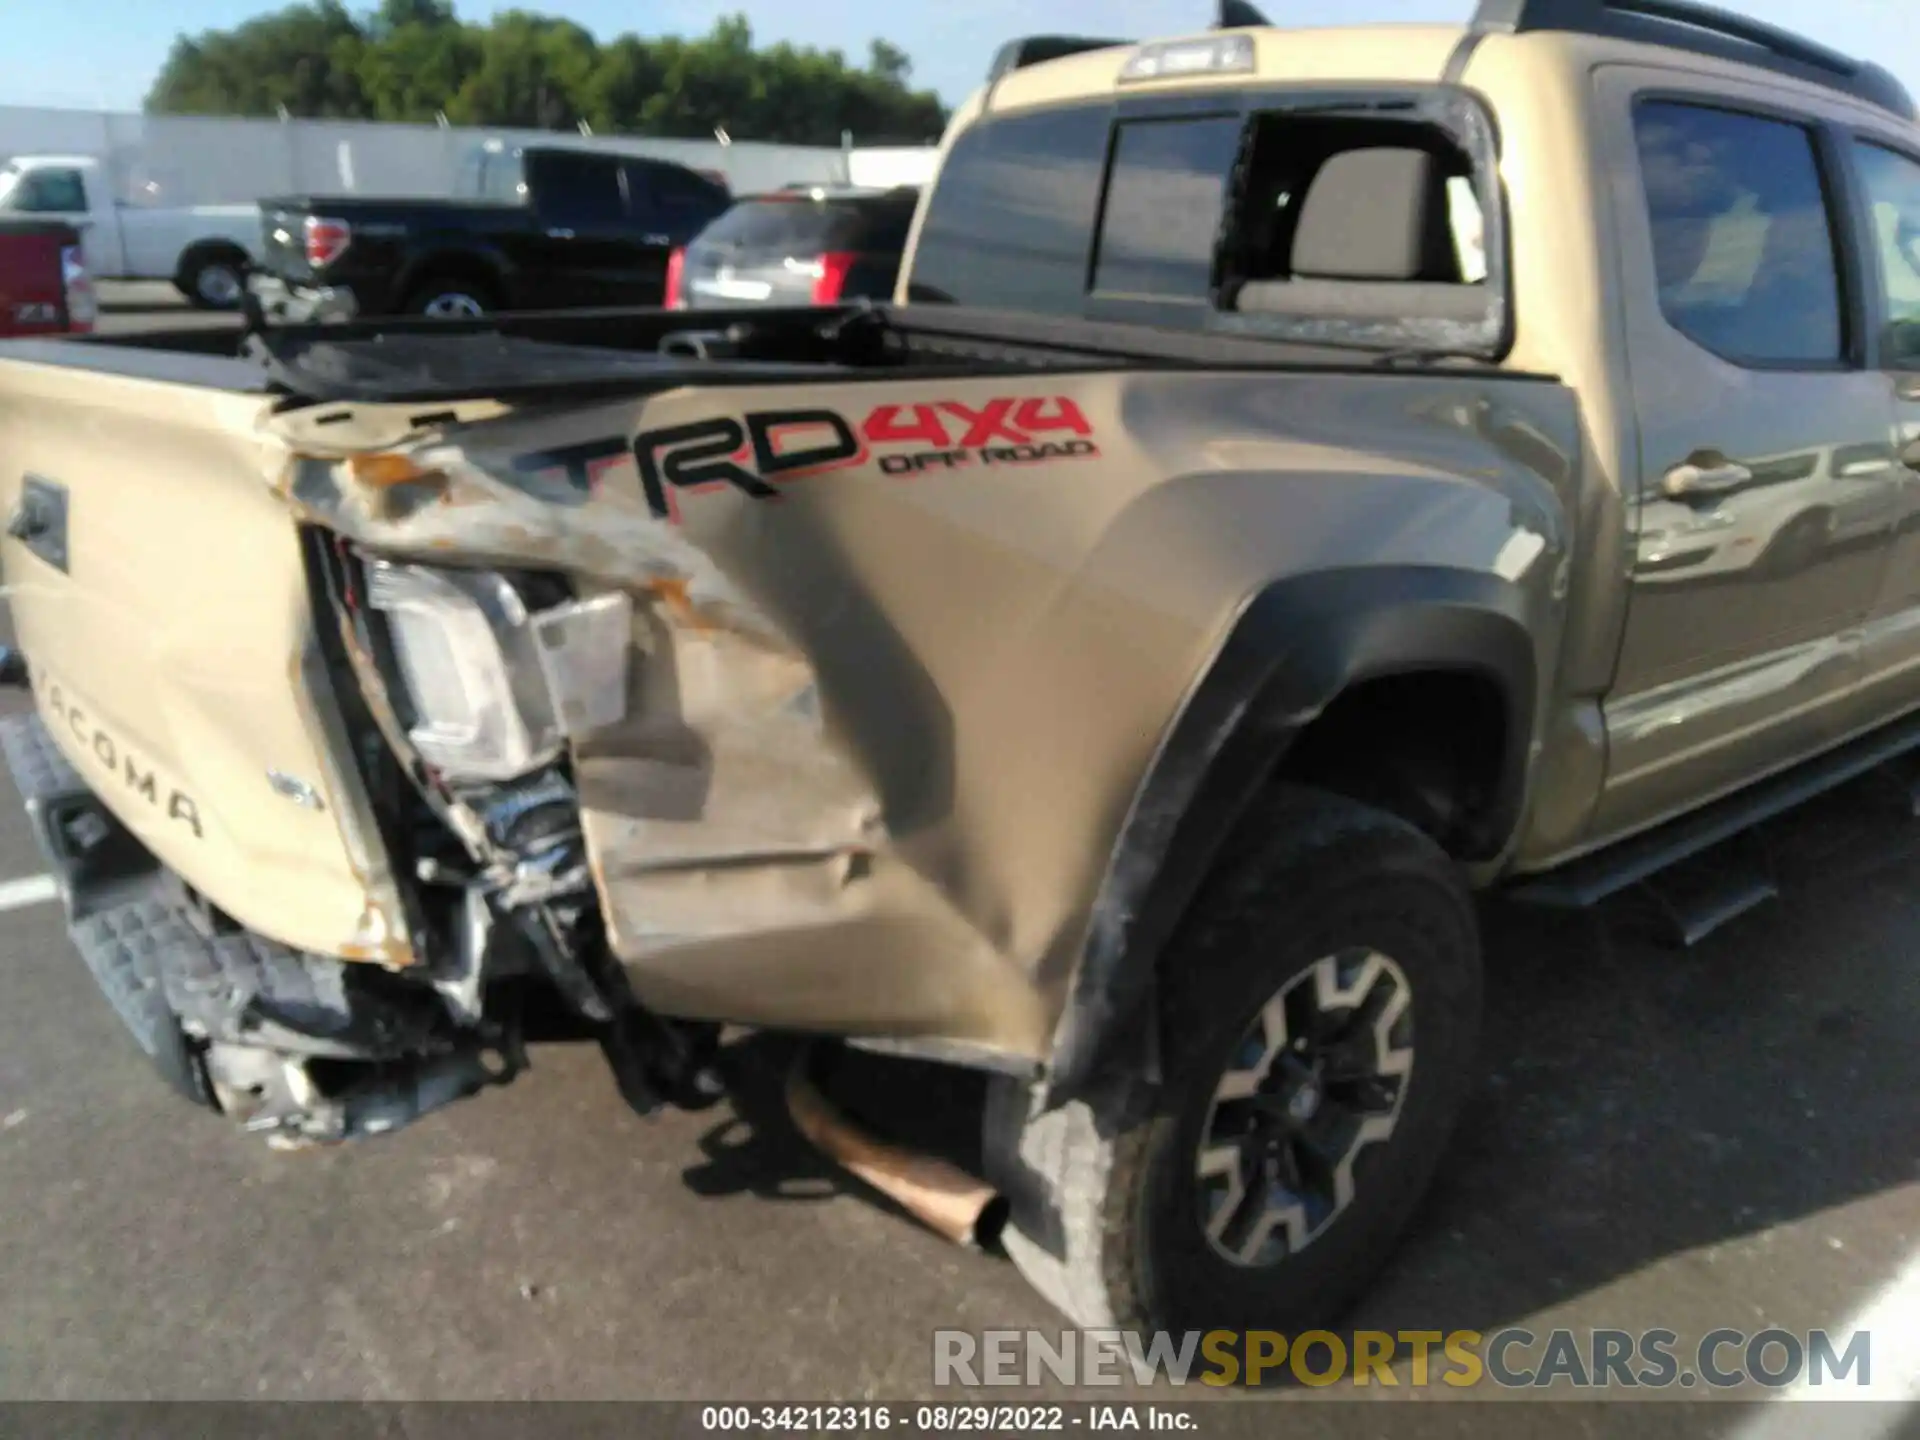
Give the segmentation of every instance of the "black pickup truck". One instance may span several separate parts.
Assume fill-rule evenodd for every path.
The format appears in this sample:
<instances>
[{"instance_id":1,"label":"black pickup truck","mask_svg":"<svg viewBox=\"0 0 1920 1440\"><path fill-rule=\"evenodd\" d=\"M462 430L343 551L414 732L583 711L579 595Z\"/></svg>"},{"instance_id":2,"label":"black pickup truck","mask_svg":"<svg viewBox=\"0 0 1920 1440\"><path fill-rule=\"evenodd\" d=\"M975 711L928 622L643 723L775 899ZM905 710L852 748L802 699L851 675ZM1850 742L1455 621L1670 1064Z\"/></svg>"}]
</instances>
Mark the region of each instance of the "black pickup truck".
<instances>
[{"instance_id":1,"label":"black pickup truck","mask_svg":"<svg viewBox=\"0 0 1920 1440\"><path fill-rule=\"evenodd\" d=\"M716 178L670 162L580 149L505 146L493 141L467 158L454 200L305 195L263 200L264 259L248 283L269 318L285 320L411 314L448 318L477 316L491 311L662 304L670 255L732 203L727 187Z\"/></svg>"}]
</instances>

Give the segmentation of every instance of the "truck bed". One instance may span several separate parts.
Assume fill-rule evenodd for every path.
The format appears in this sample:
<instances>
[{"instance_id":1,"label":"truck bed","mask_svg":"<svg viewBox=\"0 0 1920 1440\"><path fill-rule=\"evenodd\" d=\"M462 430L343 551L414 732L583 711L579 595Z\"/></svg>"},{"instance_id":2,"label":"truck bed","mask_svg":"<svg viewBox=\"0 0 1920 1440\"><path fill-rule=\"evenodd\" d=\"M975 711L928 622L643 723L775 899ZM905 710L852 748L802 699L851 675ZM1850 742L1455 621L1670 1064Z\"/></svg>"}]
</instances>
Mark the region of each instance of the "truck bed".
<instances>
[{"instance_id":1,"label":"truck bed","mask_svg":"<svg viewBox=\"0 0 1920 1440\"><path fill-rule=\"evenodd\" d=\"M86 338L78 343L16 342L0 345L0 357L227 390L278 393L295 402L416 402L483 396L520 401L655 393L689 384L716 385L831 379L836 372L909 369L932 376L1121 369L1428 374L1489 373L1491 366L1472 357L1260 340L960 307L851 305L770 309L743 321L730 313L629 309L523 313L463 321L419 319L251 328L241 336L201 329ZM1501 379L1552 382L1551 376L1501 369Z\"/></svg>"}]
</instances>

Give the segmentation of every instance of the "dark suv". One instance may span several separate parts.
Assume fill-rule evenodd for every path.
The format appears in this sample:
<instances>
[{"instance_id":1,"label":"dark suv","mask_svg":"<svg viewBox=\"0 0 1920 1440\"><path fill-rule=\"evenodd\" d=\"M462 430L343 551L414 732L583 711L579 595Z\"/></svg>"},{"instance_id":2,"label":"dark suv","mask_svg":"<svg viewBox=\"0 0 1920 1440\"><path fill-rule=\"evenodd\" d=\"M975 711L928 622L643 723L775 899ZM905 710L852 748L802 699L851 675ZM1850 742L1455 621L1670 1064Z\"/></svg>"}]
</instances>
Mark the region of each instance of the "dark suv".
<instances>
[{"instance_id":1,"label":"dark suv","mask_svg":"<svg viewBox=\"0 0 1920 1440\"><path fill-rule=\"evenodd\" d=\"M827 304L864 297L882 301L891 297L920 191L911 186L892 189L800 188L742 198L669 261L666 303L671 307L704 308L737 306Z\"/></svg>"}]
</instances>

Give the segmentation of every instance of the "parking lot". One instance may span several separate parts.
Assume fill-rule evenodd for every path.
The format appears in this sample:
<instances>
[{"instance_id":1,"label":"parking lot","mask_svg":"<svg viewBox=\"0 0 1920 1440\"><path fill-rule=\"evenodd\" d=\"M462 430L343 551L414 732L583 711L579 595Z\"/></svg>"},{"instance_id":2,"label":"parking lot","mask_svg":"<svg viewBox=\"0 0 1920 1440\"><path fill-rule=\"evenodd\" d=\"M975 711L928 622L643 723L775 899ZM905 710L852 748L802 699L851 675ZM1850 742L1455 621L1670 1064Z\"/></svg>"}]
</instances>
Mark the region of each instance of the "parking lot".
<instances>
[{"instance_id":1,"label":"parking lot","mask_svg":"<svg viewBox=\"0 0 1920 1440\"><path fill-rule=\"evenodd\" d=\"M28 900L0 917L0 1398L901 1398L933 1395L932 1332L1061 1327L1005 1260L950 1248L833 1173L793 1136L770 1099L778 1052L748 1041L729 1056L739 1098L709 1113L640 1119L624 1106L595 1050L543 1046L520 1081L360 1147L285 1156L176 1101L151 1074L68 946L58 905ZM1908 792L1919 770L1868 777L1766 832L1784 897L1687 952L1644 937L1632 907L1571 919L1487 908L1493 1005L1484 1082L1433 1197L1353 1326L1388 1330L1666 1328L1692 1337L1714 1329L1846 1327L1874 1302L1918 1330L1910 1276L1920 1233L1920 835ZM1276 1398L1305 1429L1371 1434L1370 1409L1296 1389ZM232 321L190 315L155 293L108 291L104 327ZM9 789L0 788L0 883L38 875L43 868ZM971 1093L965 1081L873 1064L895 1103L917 1093L958 1114ZM1725 1424L1694 1410L1700 1434Z\"/></svg>"}]
</instances>

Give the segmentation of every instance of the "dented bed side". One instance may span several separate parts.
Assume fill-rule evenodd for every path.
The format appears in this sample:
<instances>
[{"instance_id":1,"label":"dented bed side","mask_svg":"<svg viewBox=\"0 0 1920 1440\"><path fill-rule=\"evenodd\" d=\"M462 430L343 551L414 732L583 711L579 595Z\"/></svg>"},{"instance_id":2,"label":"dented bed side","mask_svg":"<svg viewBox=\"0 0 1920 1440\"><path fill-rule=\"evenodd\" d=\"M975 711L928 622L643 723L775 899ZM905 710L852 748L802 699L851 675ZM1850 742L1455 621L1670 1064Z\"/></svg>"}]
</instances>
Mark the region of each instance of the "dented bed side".
<instances>
[{"instance_id":1,"label":"dented bed side","mask_svg":"<svg viewBox=\"0 0 1920 1440\"><path fill-rule=\"evenodd\" d=\"M1490 375L1101 371L683 389L618 401L272 408L263 397L0 361L0 502L11 506L23 471L61 476L73 488L75 574L49 579L10 541L4 553L44 715L56 693L195 800L202 834L154 809L94 752L91 728L52 727L107 801L167 863L251 928L324 954L360 955L405 933L352 784L327 757L325 680L300 668L313 642L295 526L320 525L372 553L434 565L511 565L564 572L581 595L623 591L634 603L626 719L573 743L583 827L610 941L639 1001L662 1013L861 1035L942 1039L1032 1059L1046 1056L1124 825L1165 736L1248 600L1277 578L1347 568L1443 567L1496 578L1552 671L1577 470L1574 402L1559 386ZM273 770L314 788L311 810L273 788Z\"/></svg>"}]
</instances>

